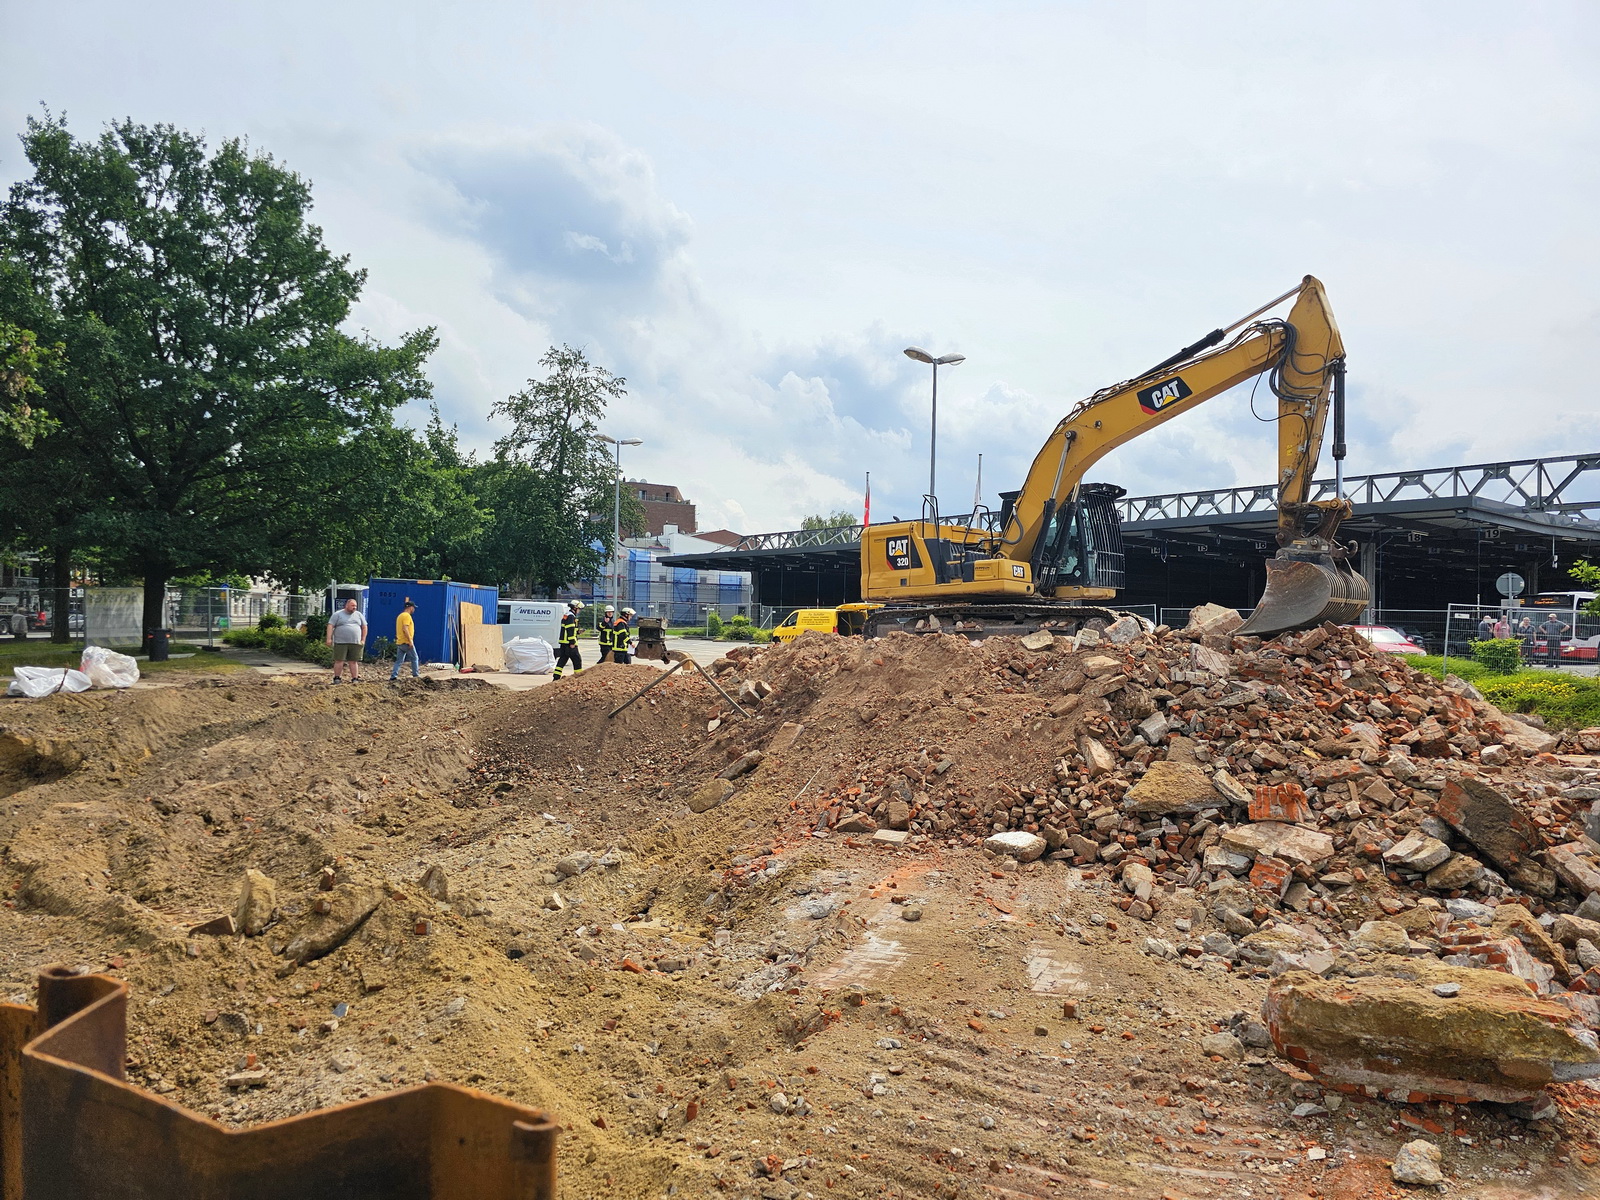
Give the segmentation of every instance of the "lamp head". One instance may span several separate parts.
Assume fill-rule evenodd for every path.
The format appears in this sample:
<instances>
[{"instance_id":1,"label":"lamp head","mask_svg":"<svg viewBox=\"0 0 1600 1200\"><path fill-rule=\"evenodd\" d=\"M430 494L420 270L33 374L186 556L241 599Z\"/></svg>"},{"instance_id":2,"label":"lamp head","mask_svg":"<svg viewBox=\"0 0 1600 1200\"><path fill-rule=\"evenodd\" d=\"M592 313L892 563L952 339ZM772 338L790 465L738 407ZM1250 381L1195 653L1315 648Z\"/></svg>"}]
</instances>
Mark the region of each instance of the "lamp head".
<instances>
[{"instance_id":1,"label":"lamp head","mask_svg":"<svg viewBox=\"0 0 1600 1200\"><path fill-rule=\"evenodd\" d=\"M936 365L955 365L965 361L965 356L958 354L949 354L940 357L934 361Z\"/></svg>"},{"instance_id":2,"label":"lamp head","mask_svg":"<svg viewBox=\"0 0 1600 1200\"><path fill-rule=\"evenodd\" d=\"M913 346L905 349L904 354L911 359L928 364L932 364L936 361L934 357L926 351L918 347Z\"/></svg>"}]
</instances>

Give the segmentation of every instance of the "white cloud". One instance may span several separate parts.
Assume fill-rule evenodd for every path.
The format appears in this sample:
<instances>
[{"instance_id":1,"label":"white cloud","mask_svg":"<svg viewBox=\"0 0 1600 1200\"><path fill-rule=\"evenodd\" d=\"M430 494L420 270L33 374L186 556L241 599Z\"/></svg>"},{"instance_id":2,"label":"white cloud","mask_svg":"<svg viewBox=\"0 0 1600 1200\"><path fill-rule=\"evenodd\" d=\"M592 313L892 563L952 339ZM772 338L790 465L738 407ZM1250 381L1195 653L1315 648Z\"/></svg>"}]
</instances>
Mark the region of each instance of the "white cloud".
<instances>
[{"instance_id":1,"label":"white cloud","mask_svg":"<svg viewBox=\"0 0 1600 1200\"><path fill-rule=\"evenodd\" d=\"M494 440L487 407L522 383L547 344L571 341L630 379L613 427L647 442L624 459L628 473L679 484L712 526L781 528L807 512L856 505L870 469L876 513L915 512L927 473L927 369L902 358L909 343L968 355L940 379L939 476L946 509L965 508L980 451L988 495L1017 484L1043 437L1074 401L1153 362L1314 271L1326 281L1351 354L1351 473L1594 449L1600 407L1587 376L1595 348L1600 246L1591 224L1600 165L1592 49L1600 17L1588 4L1435 7L1311 2L1283 10L1220 2L1198 23L1187 3L1049 8L822 4L795 11L719 3L686 10L622 3L567 10L477 2L452 7L282 4L261 12L169 0L151 13L104 1L39 10L0 47L0 123L15 128L36 99L67 111L80 135L120 114L250 138L313 179L329 242L371 272L357 320L384 338L427 323L441 331L433 372L441 406L480 447ZM1252 419L1241 390L1109 454L1093 474L1143 493L1256 482L1272 472L1273 431Z\"/></svg>"}]
</instances>

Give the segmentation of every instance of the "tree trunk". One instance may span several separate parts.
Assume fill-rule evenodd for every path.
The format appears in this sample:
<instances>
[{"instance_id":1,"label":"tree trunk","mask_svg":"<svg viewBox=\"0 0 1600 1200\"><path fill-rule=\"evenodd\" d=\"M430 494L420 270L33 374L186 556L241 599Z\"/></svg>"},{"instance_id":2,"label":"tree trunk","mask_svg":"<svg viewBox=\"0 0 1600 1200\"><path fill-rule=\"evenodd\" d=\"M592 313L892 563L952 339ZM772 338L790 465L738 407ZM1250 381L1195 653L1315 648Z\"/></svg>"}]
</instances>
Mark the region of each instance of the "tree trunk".
<instances>
[{"instance_id":1,"label":"tree trunk","mask_svg":"<svg viewBox=\"0 0 1600 1200\"><path fill-rule=\"evenodd\" d=\"M144 583L142 628L143 632L142 642L148 642L151 631L165 627L167 616L166 591L171 572L170 564L162 562L147 561L143 565Z\"/></svg>"},{"instance_id":2,"label":"tree trunk","mask_svg":"<svg viewBox=\"0 0 1600 1200\"><path fill-rule=\"evenodd\" d=\"M65 643L71 641L70 620L71 596L70 573L71 548L61 543L51 547L51 610L52 614L51 639L52 643Z\"/></svg>"}]
</instances>

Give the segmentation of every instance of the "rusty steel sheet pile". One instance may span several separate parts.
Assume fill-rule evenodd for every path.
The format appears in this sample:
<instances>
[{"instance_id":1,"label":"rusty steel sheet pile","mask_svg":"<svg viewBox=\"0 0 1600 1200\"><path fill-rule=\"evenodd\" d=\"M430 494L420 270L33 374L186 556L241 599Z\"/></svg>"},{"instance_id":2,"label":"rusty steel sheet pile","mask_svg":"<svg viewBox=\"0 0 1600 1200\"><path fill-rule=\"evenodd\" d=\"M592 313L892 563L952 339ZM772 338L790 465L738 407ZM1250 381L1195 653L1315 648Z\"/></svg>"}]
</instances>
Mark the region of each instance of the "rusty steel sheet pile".
<instances>
[{"instance_id":1,"label":"rusty steel sheet pile","mask_svg":"<svg viewBox=\"0 0 1600 1200\"><path fill-rule=\"evenodd\" d=\"M0 1004L0 1200L58 1200L65 1196L103 1200L277 1200L321 1196L358 1200L554 1200L556 1124L543 1113L457 1085L434 1083L236 1131L124 1081L128 987L123 981L51 967L40 975L38 1008Z\"/></svg>"}]
</instances>

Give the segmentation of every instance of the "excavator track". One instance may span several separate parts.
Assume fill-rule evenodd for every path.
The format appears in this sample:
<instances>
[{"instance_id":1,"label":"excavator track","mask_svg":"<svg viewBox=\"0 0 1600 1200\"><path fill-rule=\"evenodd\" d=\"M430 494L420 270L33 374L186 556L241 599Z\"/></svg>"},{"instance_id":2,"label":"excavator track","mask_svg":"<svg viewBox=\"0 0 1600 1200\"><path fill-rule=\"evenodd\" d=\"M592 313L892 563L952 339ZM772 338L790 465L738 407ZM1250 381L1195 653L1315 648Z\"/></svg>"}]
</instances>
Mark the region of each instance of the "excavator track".
<instances>
[{"instance_id":1,"label":"excavator track","mask_svg":"<svg viewBox=\"0 0 1600 1200\"><path fill-rule=\"evenodd\" d=\"M1109 623L1126 614L1101 606L1046 602L1029 604L983 603L969 602L887 606L870 613L864 631L867 638L882 636L898 630L915 634L958 634L974 641L997 635L1024 635L1046 627L1064 634L1075 632L1083 622L1097 617Z\"/></svg>"}]
</instances>

